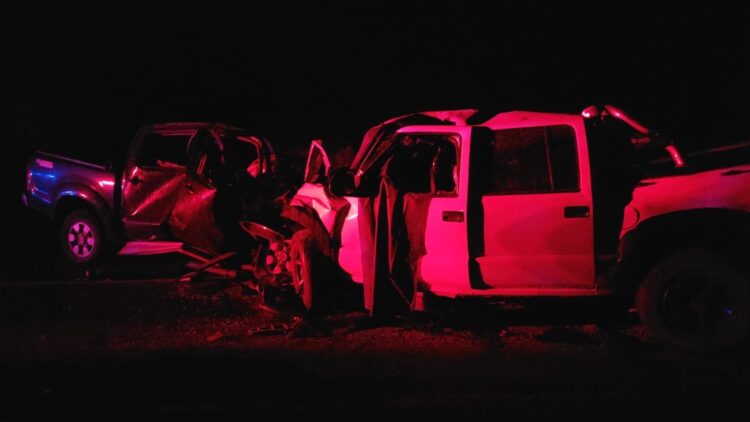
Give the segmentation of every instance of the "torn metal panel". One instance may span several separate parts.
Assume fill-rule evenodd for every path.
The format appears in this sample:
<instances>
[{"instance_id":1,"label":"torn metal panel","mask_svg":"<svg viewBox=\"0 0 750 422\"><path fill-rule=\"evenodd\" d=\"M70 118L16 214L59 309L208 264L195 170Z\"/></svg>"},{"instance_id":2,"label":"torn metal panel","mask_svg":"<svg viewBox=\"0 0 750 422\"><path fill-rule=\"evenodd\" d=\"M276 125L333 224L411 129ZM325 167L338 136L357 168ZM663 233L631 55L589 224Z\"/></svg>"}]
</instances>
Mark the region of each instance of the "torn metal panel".
<instances>
[{"instance_id":1,"label":"torn metal panel","mask_svg":"<svg viewBox=\"0 0 750 422\"><path fill-rule=\"evenodd\" d=\"M154 235L158 236L160 227L169 217L171 211L181 194L187 176L184 172L176 171L166 171L134 167L129 177L131 181L124 187L122 204L123 212L123 227L128 238L146 240L151 239Z\"/></svg>"},{"instance_id":2,"label":"torn metal panel","mask_svg":"<svg viewBox=\"0 0 750 422\"><path fill-rule=\"evenodd\" d=\"M184 193L176 203L169 219L169 229L176 238L202 249L217 254L223 251L225 247L225 235L216 223L215 208L215 202L216 190L199 182L192 182L184 187ZM239 231L239 227L234 228Z\"/></svg>"},{"instance_id":3,"label":"torn metal panel","mask_svg":"<svg viewBox=\"0 0 750 422\"><path fill-rule=\"evenodd\" d=\"M230 250L247 250L247 237L239 226L240 220L262 220L274 214L271 203L276 196L274 188L275 157L267 141L261 138L231 131L219 133L204 133L196 137L190 146L189 172L191 176L185 182L185 188L172 213L169 223L170 230L175 237L212 253L219 253Z\"/></svg>"},{"instance_id":4,"label":"torn metal panel","mask_svg":"<svg viewBox=\"0 0 750 422\"><path fill-rule=\"evenodd\" d=\"M345 216L348 210L349 202L344 198L327 195L323 186L319 184L306 183L298 190L297 194L289 204L293 206L300 206L314 210L320 220L323 224L327 232L331 237L335 236L336 230L336 224L342 212Z\"/></svg>"},{"instance_id":5,"label":"torn metal panel","mask_svg":"<svg viewBox=\"0 0 750 422\"><path fill-rule=\"evenodd\" d=\"M318 183L322 182L329 172L331 168L331 162L325 150L322 145L322 141L318 140L313 140L311 143L305 168L304 179L304 183Z\"/></svg>"}]
</instances>

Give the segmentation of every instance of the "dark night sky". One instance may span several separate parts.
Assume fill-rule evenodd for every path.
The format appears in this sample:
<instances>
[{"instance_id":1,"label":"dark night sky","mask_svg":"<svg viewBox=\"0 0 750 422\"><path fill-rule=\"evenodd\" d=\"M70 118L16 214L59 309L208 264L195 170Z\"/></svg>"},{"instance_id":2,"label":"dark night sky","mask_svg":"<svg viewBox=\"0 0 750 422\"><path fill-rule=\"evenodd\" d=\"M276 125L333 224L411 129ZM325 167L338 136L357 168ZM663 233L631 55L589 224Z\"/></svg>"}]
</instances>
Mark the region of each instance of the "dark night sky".
<instances>
[{"instance_id":1,"label":"dark night sky","mask_svg":"<svg viewBox=\"0 0 750 422\"><path fill-rule=\"evenodd\" d=\"M3 55L1 80L3 169L15 172L8 180L15 181L26 154L36 148L71 151L123 149L135 128L146 123L171 120L221 120L265 134L277 146L306 144L313 136L356 145L367 128L394 115L427 109L474 107L501 111L520 108L577 112L593 102L616 103L684 144L701 146L750 139L750 78L748 38L739 11L685 9L657 12L630 5L601 2L574 9L533 4L522 6L458 6L446 7L433 4L418 11L376 5L327 7L315 5L255 6L248 9L164 13L114 10L49 11L43 16L19 11L2 30Z\"/></svg>"}]
</instances>

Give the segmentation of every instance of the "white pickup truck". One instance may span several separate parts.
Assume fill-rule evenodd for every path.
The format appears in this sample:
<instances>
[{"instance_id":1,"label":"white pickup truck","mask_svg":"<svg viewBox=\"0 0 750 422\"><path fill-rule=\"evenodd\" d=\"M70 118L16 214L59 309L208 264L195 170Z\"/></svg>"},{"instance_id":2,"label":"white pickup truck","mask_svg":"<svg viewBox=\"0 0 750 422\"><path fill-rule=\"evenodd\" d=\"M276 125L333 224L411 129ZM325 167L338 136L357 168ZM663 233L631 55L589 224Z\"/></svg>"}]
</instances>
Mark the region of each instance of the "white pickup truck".
<instances>
[{"instance_id":1,"label":"white pickup truck","mask_svg":"<svg viewBox=\"0 0 750 422\"><path fill-rule=\"evenodd\" d=\"M475 110L419 113L390 120L369 131L350 167L332 171L320 141L312 142L304 183L291 204L317 217L317 222L294 236L292 275L300 290L308 289L304 304L312 308L324 282L316 272L311 253L330 258L356 282L365 284L365 305L370 311L379 307L379 284L392 284L402 299L415 309L425 293L446 297L503 297L615 296L629 299L656 340L669 345L700 351L724 349L746 341L750 332L750 285L748 281L748 240L750 236L750 164L697 171L686 164L673 144L658 146L669 169L657 175L648 167L630 191L613 194L608 190L626 187L615 173L632 169L622 151L639 155L657 141L657 136L617 107L589 107L581 115L514 111L500 113L477 124ZM625 133L632 150L607 149L606 143ZM607 227L614 222L614 245L606 245ZM385 179L398 186L394 193L382 187ZM596 129L605 120L613 131ZM621 211L611 213L606 197Z\"/></svg>"}]
</instances>

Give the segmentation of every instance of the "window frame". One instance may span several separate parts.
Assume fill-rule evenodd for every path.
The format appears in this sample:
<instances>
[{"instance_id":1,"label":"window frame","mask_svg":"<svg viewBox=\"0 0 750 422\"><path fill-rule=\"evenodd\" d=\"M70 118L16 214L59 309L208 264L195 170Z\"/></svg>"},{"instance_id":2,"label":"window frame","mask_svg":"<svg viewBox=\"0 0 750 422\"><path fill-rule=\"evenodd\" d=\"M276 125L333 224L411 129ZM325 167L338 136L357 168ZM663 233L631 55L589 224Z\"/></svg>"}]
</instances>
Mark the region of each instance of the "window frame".
<instances>
[{"instance_id":1,"label":"window frame","mask_svg":"<svg viewBox=\"0 0 750 422\"><path fill-rule=\"evenodd\" d=\"M139 144L137 152L133 157L133 161L134 165L142 169L145 169L159 171L187 171L188 149L191 142L198 132L197 130L156 130L150 132L145 135ZM143 151L150 136L157 135L163 138L168 137L177 137L182 136L186 137L184 156L185 162L184 164L169 162L175 165L170 167L161 166L157 164L150 164L142 162ZM158 157L149 156L155 160L159 160Z\"/></svg>"},{"instance_id":2,"label":"window frame","mask_svg":"<svg viewBox=\"0 0 750 422\"><path fill-rule=\"evenodd\" d=\"M482 194L486 196L532 195L547 194L555 194L574 193L582 191L582 180L580 162L580 154L576 129L574 125L567 123L552 124L535 126L511 127L499 129L492 129L493 136L492 143L492 149L490 179L485 192ZM496 174L495 173L496 133L506 131L514 131L540 129L545 129L544 144L547 177L549 181L550 189L542 191L527 190L523 191L503 192L493 191ZM573 167L576 172L576 187L569 189L555 189L552 154L548 130L555 127L567 127L570 131L573 149L573 156L575 160Z\"/></svg>"},{"instance_id":3,"label":"window frame","mask_svg":"<svg viewBox=\"0 0 750 422\"><path fill-rule=\"evenodd\" d=\"M460 188L460 179L461 161L460 157L461 151L461 137L460 133L452 132L406 131L404 132L397 132L387 153L391 151L399 145L402 137L411 136L439 136L450 142L454 146L456 162L453 170L454 188L452 191L433 191L431 187L429 194L435 197L440 197L455 198L459 196Z\"/></svg>"}]
</instances>

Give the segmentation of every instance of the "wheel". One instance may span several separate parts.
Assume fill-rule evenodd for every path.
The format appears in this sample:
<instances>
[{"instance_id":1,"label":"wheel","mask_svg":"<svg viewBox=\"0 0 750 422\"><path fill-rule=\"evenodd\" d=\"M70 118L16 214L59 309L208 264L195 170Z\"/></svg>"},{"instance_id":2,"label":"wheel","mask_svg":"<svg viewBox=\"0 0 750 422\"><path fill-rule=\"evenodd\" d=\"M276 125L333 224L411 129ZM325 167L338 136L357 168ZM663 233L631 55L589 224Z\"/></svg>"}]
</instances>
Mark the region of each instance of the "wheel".
<instances>
[{"instance_id":1,"label":"wheel","mask_svg":"<svg viewBox=\"0 0 750 422\"><path fill-rule=\"evenodd\" d=\"M89 212L84 210L76 210L67 215L60 227L60 242L62 252L67 261L76 267L85 268L93 266L99 259L103 253L106 243L105 235L97 218Z\"/></svg>"},{"instance_id":2,"label":"wheel","mask_svg":"<svg viewBox=\"0 0 750 422\"><path fill-rule=\"evenodd\" d=\"M673 254L656 265L645 277L636 294L636 305L640 318L655 340L663 344L700 352L714 352L738 346L747 340L750 329L750 286L745 275L727 261L711 251L700 249L694 249Z\"/></svg>"},{"instance_id":3,"label":"wheel","mask_svg":"<svg viewBox=\"0 0 750 422\"><path fill-rule=\"evenodd\" d=\"M310 230L304 229L295 233L291 239L290 256L290 270L292 277L292 284L297 295L306 309L311 312L321 311L323 298L320 292L319 280L316 279L316 262L319 258L315 248L315 241Z\"/></svg>"}]
</instances>

